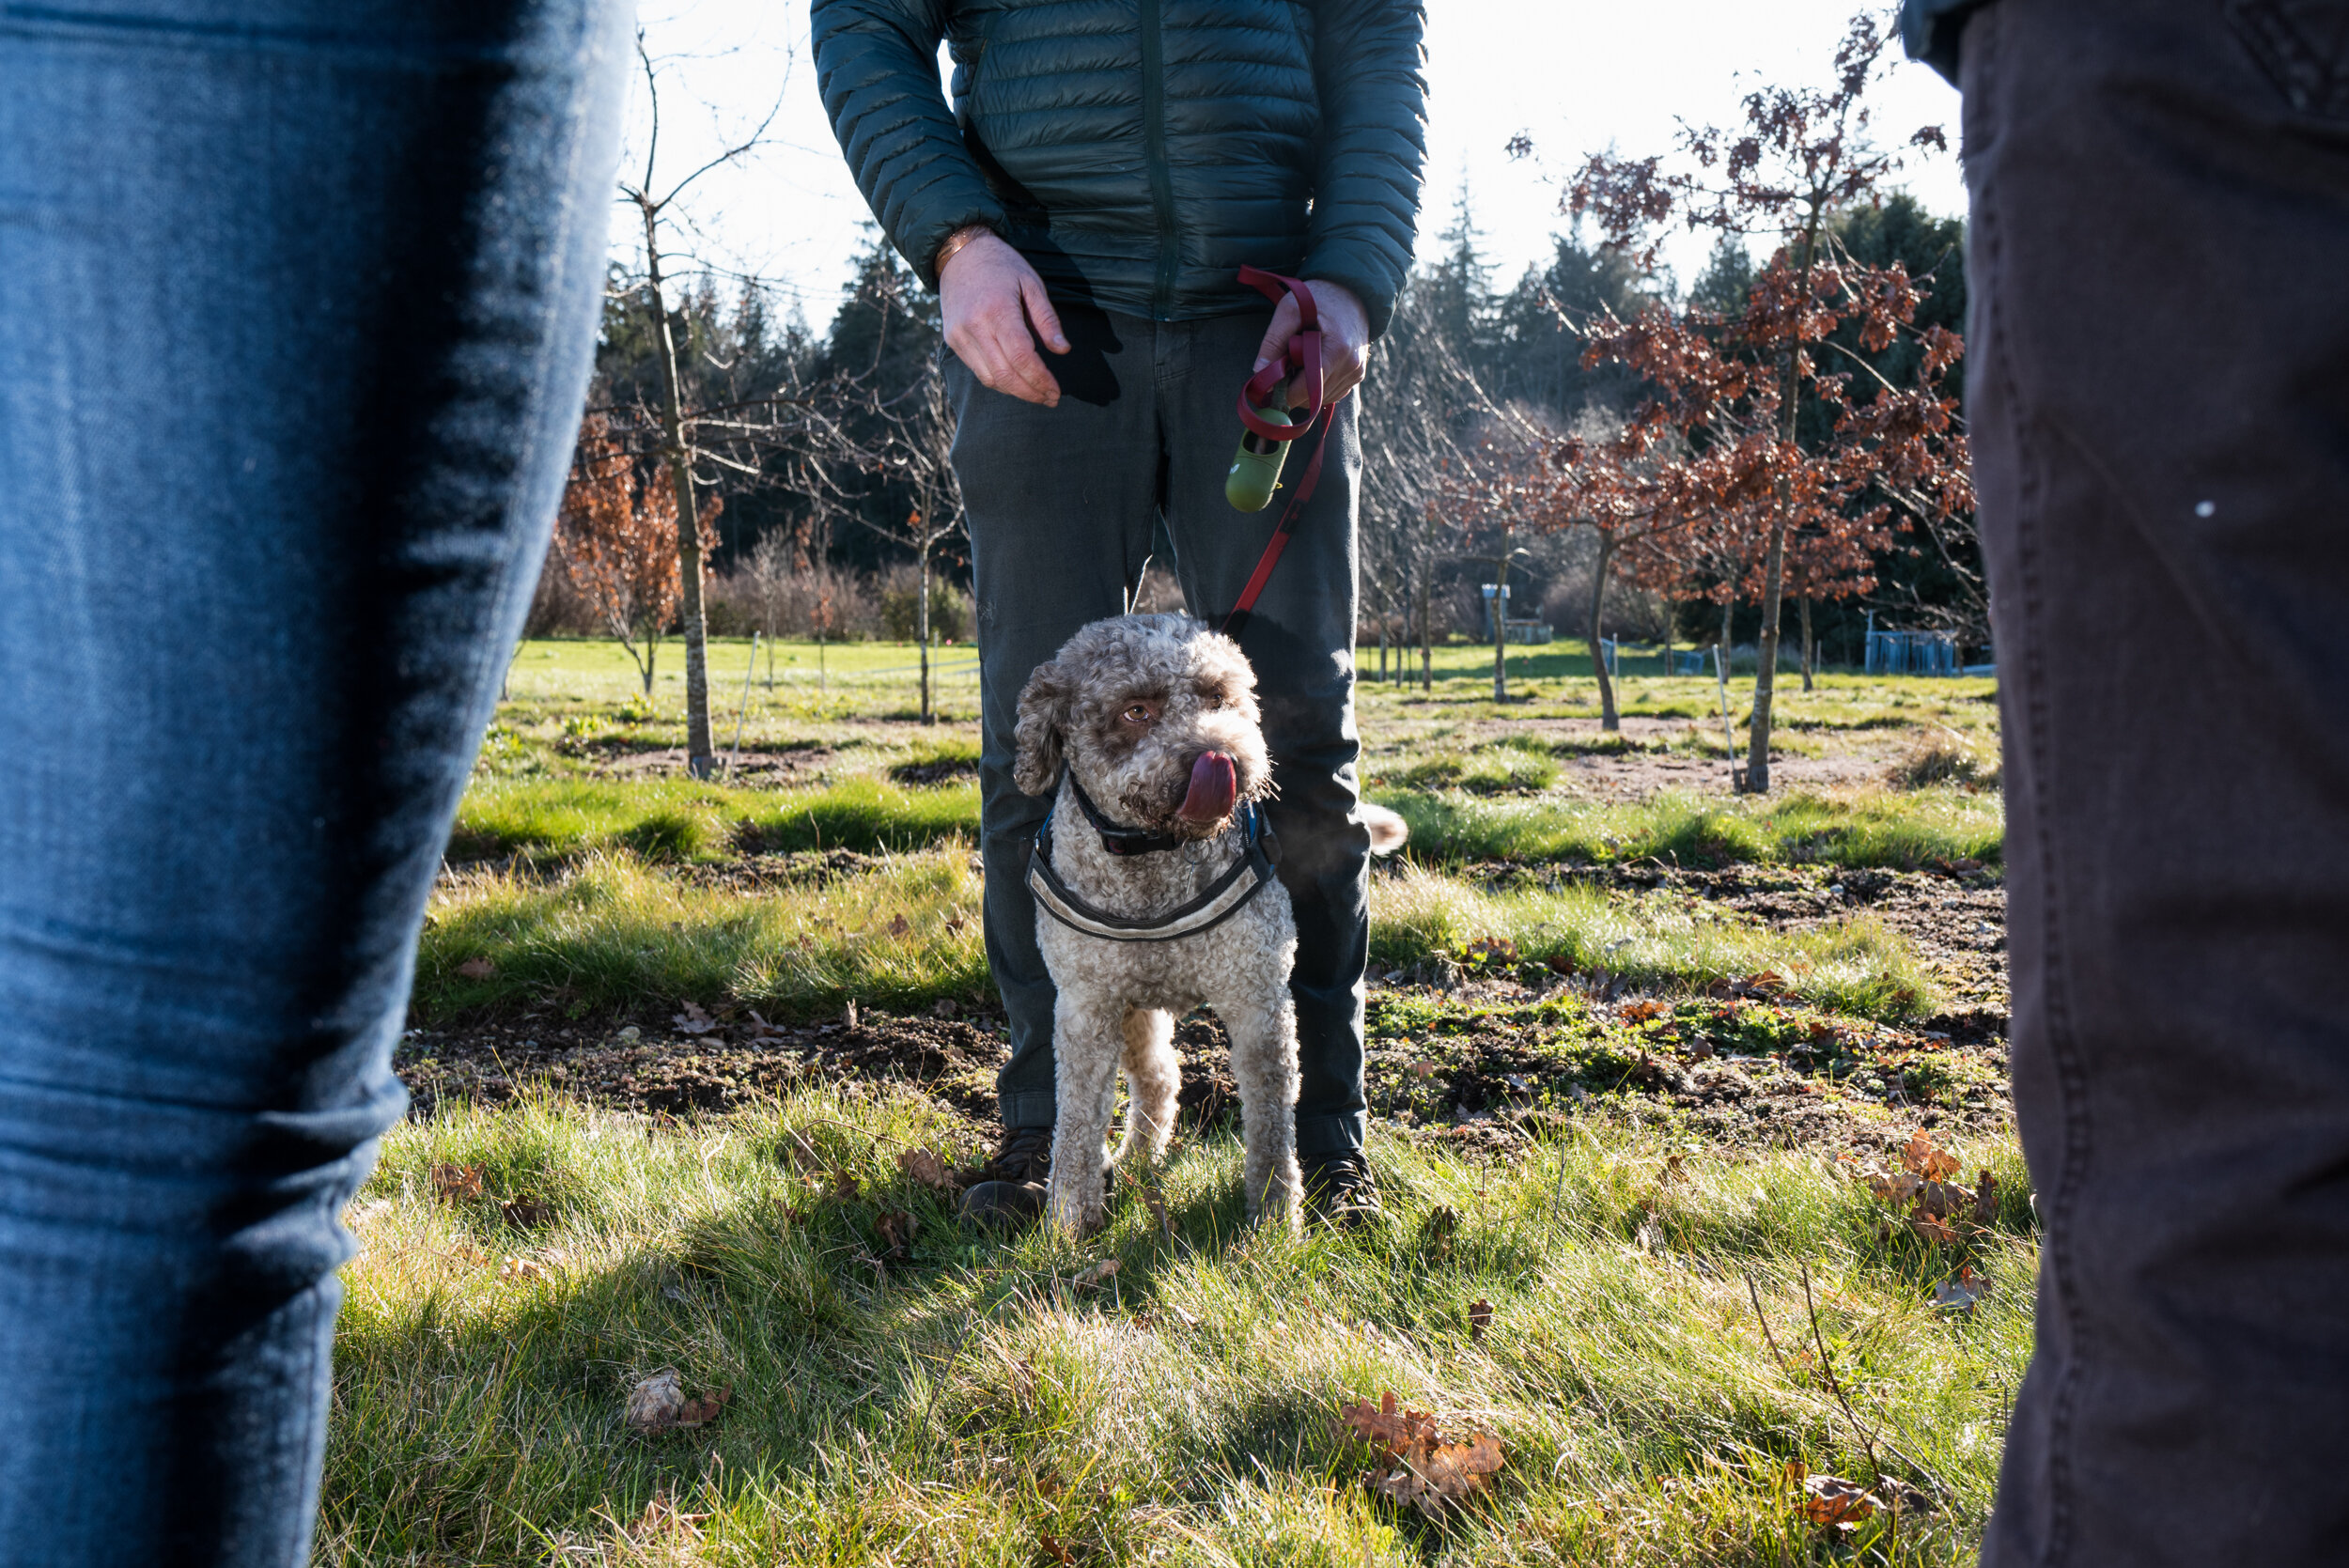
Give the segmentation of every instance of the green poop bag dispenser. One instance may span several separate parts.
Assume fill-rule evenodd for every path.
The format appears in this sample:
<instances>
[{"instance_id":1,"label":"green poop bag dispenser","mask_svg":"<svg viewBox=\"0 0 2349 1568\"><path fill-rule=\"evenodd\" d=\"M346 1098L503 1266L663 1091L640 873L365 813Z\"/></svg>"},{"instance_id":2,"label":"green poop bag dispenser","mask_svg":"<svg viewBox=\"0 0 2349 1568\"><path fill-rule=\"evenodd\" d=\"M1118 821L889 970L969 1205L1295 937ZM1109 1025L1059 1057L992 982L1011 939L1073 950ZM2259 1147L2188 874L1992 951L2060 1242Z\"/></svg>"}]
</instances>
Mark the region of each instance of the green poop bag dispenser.
<instances>
[{"instance_id":1,"label":"green poop bag dispenser","mask_svg":"<svg viewBox=\"0 0 2349 1568\"><path fill-rule=\"evenodd\" d=\"M1232 505L1242 512L1257 512L1268 505L1278 487L1279 478L1290 442L1275 441L1244 429L1226 479L1226 497ZM1287 386L1284 382L1276 384L1264 406L1257 409L1257 415L1270 425L1292 426L1295 422L1287 407Z\"/></svg>"}]
</instances>

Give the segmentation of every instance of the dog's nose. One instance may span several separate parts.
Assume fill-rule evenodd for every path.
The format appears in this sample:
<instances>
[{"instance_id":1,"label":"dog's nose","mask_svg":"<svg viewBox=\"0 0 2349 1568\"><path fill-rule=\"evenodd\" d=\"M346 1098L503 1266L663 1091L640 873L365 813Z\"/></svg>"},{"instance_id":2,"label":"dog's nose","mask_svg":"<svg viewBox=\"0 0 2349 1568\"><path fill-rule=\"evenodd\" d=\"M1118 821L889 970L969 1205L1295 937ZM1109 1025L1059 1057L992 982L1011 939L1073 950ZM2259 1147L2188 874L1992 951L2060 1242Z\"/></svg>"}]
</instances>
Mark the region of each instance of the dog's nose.
<instances>
[{"instance_id":1,"label":"dog's nose","mask_svg":"<svg viewBox=\"0 0 2349 1568\"><path fill-rule=\"evenodd\" d=\"M1192 765L1188 791L1176 814L1181 820L1197 823L1215 822L1231 814L1237 793L1237 769L1232 756L1212 750L1198 756Z\"/></svg>"}]
</instances>

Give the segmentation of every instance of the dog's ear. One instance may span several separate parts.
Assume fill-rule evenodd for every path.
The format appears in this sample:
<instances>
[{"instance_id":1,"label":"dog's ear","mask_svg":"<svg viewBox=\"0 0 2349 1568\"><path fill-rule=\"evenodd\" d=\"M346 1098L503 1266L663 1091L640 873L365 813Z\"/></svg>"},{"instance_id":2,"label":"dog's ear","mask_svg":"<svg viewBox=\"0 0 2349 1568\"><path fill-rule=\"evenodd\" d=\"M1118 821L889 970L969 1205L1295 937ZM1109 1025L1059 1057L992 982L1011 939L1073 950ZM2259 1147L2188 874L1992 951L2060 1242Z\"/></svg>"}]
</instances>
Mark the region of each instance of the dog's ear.
<instances>
[{"instance_id":1,"label":"dog's ear","mask_svg":"<svg viewBox=\"0 0 2349 1568\"><path fill-rule=\"evenodd\" d=\"M1013 777L1018 787L1030 796L1042 796L1054 789L1062 773L1064 735L1073 686L1056 663L1048 661L1033 671L1019 698L1015 735L1016 752Z\"/></svg>"}]
</instances>

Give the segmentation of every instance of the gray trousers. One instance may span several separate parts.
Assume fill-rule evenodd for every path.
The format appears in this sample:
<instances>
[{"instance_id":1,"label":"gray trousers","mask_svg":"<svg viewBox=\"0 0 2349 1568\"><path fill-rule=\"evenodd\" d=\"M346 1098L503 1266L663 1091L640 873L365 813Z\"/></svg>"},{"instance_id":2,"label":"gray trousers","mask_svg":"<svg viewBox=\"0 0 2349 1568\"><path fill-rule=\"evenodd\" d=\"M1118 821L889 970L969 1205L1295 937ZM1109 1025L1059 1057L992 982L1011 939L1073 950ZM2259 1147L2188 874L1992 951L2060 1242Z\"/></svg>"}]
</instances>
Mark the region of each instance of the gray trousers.
<instances>
[{"instance_id":1,"label":"gray trousers","mask_svg":"<svg viewBox=\"0 0 2349 1568\"><path fill-rule=\"evenodd\" d=\"M2035 1356L2014 1411L1985 1564L2307 1568L2349 1560L2349 693L2341 666L2349 597L2349 4L2331 0L2000 0L1975 14L1962 39L1966 165L1971 194L1969 413L2005 723L2015 1102L2043 1226Z\"/></svg>"},{"instance_id":2,"label":"gray trousers","mask_svg":"<svg viewBox=\"0 0 2349 1568\"><path fill-rule=\"evenodd\" d=\"M1121 613L1148 559L1156 520L1163 518L1190 612L1216 625L1245 585L1287 494L1258 515L1235 511L1222 489L1240 427L1234 408L1270 312L1168 323L1060 304L1071 353L1046 357L1064 392L1052 410L987 390L949 353L945 365L958 425L952 453L972 535L983 707L982 818L987 954L1009 1019L1013 1056L998 1079L1004 1126L1048 1128L1054 1123L1053 986L1035 945L1035 908L1023 880L1030 846L1050 802L1023 795L1012 781L1017 698L1029 675L1083 624ZM1268 812L1284 851L1280 874L1294 904L1299 943L1292 982L1301 1049L1297 1147L1306 1155L1360 1147L1365 1127L1362 1047L1368 834L1356 818L1358 738L1352 705L1356 586L1355 512L1361 460L1354 397L1340 404L1316 491L1240 639L1256 675L1278 794ZM1293 485L1310 453L1296 451L1283 479Z\"/></svg>"}]
</instances>

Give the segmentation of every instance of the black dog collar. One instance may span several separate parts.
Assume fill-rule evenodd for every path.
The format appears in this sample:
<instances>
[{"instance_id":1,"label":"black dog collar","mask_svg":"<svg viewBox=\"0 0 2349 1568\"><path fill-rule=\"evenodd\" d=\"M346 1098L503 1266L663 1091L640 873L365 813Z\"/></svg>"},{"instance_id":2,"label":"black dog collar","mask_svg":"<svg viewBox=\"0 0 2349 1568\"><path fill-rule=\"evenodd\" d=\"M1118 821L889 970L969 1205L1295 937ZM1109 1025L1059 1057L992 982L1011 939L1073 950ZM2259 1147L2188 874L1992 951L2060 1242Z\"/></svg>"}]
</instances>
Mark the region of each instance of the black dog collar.
<instances>
[{"instance_id":1,"label":"black dog collar","mask_svg":"<svg viewBox=\"0 0 2349 1568\"><path fill-rule=\"evenodd\" d=\"M1098 834L1104 850L1113 856L1128 856L1182 849L1190 841L1167 834L1153 833L1142 829L1122 826L1108 820L1071 774L1069 782L1081 809Z\"/></svg>"}]
</instances>

